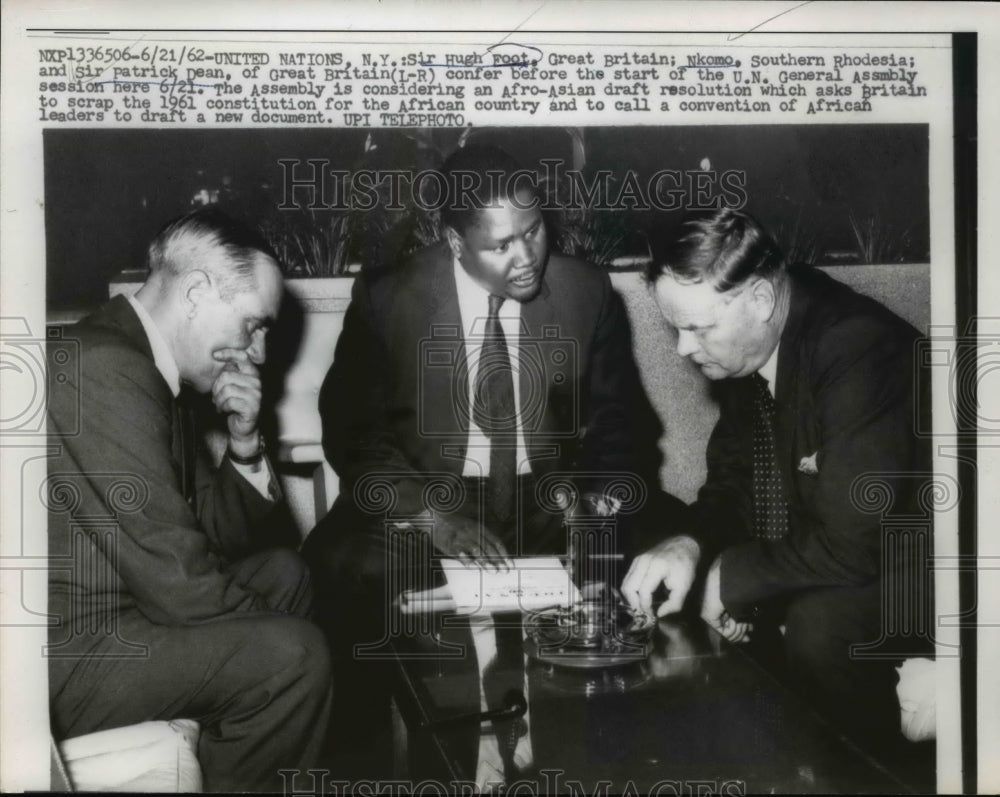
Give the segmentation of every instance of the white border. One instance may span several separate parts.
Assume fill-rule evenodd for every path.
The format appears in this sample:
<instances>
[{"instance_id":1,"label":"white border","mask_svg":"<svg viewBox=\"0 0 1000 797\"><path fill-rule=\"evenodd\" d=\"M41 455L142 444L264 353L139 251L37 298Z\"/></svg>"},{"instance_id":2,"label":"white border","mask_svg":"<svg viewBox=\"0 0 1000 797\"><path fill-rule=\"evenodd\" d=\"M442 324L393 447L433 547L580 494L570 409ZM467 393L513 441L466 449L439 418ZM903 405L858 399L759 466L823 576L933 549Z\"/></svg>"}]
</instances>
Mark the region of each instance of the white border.
<instances>
[{"instance_id":1,"label":"white border","mask_svg":"<svg viewBox=\"0 0 1000 797\"><path fill-rule=\"evenodd\" d=\"M7 0L3 5L2 87L2 136L0 258L2 281L0 316L26 316L33 330L44 328L43 279L36 266L39 242L44 241L41 142L35 124L17 125L17 119L35 119L35 91L20 91L22 74L33 78L35 66L23 48L26 27L63 28L107 26L124 28L275 29L289 30L389 28L514 30L520 26L554 29L674 30L847 31L979 31L979 263L980 316L999 316L1000 246L996 231L1000 208L991 188L998 185L997 132L1000 128L1000 95L995 78L1000 72L1000 9L986 3L736 3L566 2L422 3L384 2L372 7L330 2L154 2L116 1L31 3L27 0ZM38 720L46 716L45 671L38 660L18 656L19 651L37 648L45 629L4 629L0 686L0 777L5 791L48 788L49 768L47 737ZM985 793L1000 790L1000 683L992 669L1000 658L1000 632L984 626L979 634L979 789ZM1000 516L1000 492L993 487L1000 465L1000 448L986 445L979 448L980 556L1000 557L1000 539L993 518ZM1 449L0 494L4 495L0 527L7 530L21 525L17 500L20 475L6 466L11 458ZM943 734L939 741L940 783L943 792L962 788L956 736ZM980 581L980 620L1000 622L1000 576L984 573ZM957 723L945 695L955 695L955 674L942 667L940 718L942 730ZM1000 406L997 378L982 374L980 406ZM941 203L949 177L942 173L932 174L932 201ZM951 235L943 245L935 241L934 262L951 262ZM934 281L935 304L948 304L953 286ZM939 581L941 601L954 591L951 576ZM938 553L946 553L949 540L938 537ZM4 591L1 612L15 597Z\"/></svg>"}]
</instances>

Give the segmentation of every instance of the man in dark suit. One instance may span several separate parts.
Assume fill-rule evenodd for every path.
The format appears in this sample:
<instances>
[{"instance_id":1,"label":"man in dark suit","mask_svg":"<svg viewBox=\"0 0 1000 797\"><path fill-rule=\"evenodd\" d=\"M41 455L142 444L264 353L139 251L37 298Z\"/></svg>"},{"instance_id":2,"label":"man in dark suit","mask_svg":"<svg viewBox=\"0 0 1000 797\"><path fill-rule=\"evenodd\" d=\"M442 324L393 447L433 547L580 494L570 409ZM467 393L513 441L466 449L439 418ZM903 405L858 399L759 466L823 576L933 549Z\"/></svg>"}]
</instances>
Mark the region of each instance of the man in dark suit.
<instances>
[{"instance_id":1,"label":"man in dark suit","mask_svg":"<svg viewBox=\"0 0 1000 797\"><path fill-rule=\"evenodd\" d=\"M48 408L50 438L56 450L49 467L50 610L58 621L49 634L50 698L54 733L63 738L144 721L188 717L202 723L198 754L207 790L278 790L284 784L278 770L314 767L331 700L329 658L321 632L307 619L312 597L308 571L294 550L274 547L279 490L258 430L261 390L258 368L265 360L265 332L279 310L283 284L274 254L259 236L216 211L204 209L168 224L149 246L149 278L134 297L119 296L66 332L78 345L80 382L74 391L54 392ZM226 418L229 449L216 471L198 453L192 418L181 386L210 395L216 410Z\"/></svg>"},{"instance_id":2,"label":"man in dark suit","mask_svg":"<svg viewBox=\"0 0 1000 797\"><path fill-rule=\"evenodd\" d=\"M918 514L916 490L929 473L928 450L916 439L914 349L918 332L879 304L812 268L789 268L774 242L752 218L736 211L724 210L684 225L683 234L655 258L648 275L665 318L678 332L678 353L691 359L714 384L721 414L707 448L708 475L686 522L687 533L670 537L634 560L621 589L632 604L650 610L654 591L663 583L672 599L660 613L680 608L701 567L705 574L702 616L729 639L782 650L788 677L820 709L858 739L879 746L900 734L892 660L852 657L851 648L880 641L892 603L882 604L885 584L903 585L900 568L921 579L919 561L886 557L883 522L853 490L860 479L874 475L892 498L891 512ZM896 588L889 601L903 598Z\"/></svg>"},{"instance_id":3,"label":"man in dark suit","mask_svg":"<svg viewBox=\"0 0 1000 797\"><path fill-rule=\"evenodd\" d=\"M333 539L365 528L382 537L386 510L364 505L375 476L391 487L393 516L425 519L436 552L497 567L511 554L565 552L563 516L551 501L539 501L535 488L547 474L574 476L580 493L597 497L615 481L649 473L658 456L654 438L637 439L644 397L632 355L625 309L604 271L580 260L549 252L539 201L531 182L508 179L524 171L504 151L490 147L467 147L451 157L441 171L449 185L461 184L462 175L477 185L441 211L444 240L423 250L394 271L358 277L332 366L320 394L324 450L341 480L339 498L330 514L309 537L306 549L316 553ZM439 481L464 495L458 507L437 508L427 488ZM483 407L503 394L508 407ZM487 173L505 176L487 181Z\"/></svg>"},{"instance_id":4,"label":"man in dark suit","mask_svg":"<svg viewBox=\"0 0 1000 797\"><path fill-rule=\"evenodd\" d=\"M430 587L431 557L443 555L490 568L506 568L510 556L567 553L564 511L578 494L581 504L608 515L633 490L639 503L646 492L645 476L656 473L658 433L642 430L642 420L656 423L640 384L623 305L603 269L550 251L538 196L530 176L505 152L493 147L470 146L457 151L442 168L443 182L452 192L440 215L445 238L387 273L363 274L357 279L333 364L320 394L324 452L340 478L340 494L330 513L309 536L304 549L319 589L329 584L337 591L316 600L336 643L375 642L386 635L386 606L404 587ZM621 546L624 522L615 529Z\"/></svg>"}]
</instances>

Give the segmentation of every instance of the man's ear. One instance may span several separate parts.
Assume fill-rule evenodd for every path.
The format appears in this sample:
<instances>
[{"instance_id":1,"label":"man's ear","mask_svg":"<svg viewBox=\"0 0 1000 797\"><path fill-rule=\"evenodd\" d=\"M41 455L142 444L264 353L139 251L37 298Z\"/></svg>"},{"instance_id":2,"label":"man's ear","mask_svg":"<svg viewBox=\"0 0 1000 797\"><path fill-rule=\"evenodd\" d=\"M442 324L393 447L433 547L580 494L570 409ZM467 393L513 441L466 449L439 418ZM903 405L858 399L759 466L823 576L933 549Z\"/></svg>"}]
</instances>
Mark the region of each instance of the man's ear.
<instances>
[{"instance_id":1,"label":"man's ear","mask_svg":"<svg viewBox=\"0 0 1000 797\"><path fill-rule=\"evenodd\" d=\"M462 236L452 226L447 226L444 231L447 242L455 259L461 260L464 243Z\"/></svg>"},{"instance_id":2,"label":"man's ear","mask_svg":"<svg viewBox=\"0 0 1000 797\"><path fill-rule=\"evenodd\" d=\"M761 278L751 287L753 302L756 314L761 321L769 321L774 313L777 306L777 298L774 284L769 279Z\"/></svg>"},{"instance_id":3,"label":"man's ear","mask_svg":"<svg viewBox=\"0 0 1000 797\"><path fill-rule=\"evenodd\" d=\"M208 273L199 269L194 269L185 273L180 282L180 299L186 318L193 318L199 306L212 287L212 282Z\"/></svg>"}]
</instances>

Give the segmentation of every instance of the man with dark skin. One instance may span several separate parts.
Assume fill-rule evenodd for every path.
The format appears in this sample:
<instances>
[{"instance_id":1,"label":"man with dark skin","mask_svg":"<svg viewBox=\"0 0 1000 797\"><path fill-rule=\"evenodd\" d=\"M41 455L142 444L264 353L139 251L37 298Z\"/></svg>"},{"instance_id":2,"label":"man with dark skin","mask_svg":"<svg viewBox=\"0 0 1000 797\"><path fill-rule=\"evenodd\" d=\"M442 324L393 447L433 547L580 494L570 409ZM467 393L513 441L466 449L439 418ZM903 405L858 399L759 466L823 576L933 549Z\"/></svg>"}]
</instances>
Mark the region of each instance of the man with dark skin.
<instances>
[{"instance_id":1,"label":"man with dark skin","mask_svg":"<svg viewBox=\"0 0 1000 797\"><path fill-rule=\"evenodd\" d=\"M597 505L615 478L656 478L658 430L641 432L643 422L654 422L633 360L627 317L604 269L551 251L537 191L527 172L504 151L494 147L471 146L458 150L442 167L443 181L454 189L441 213L443 239L385 273L364 274L357 280L332 367L320 395L324 451L340 478L340 494L332 510L308 538L304 550L318 584L331 584L330 594L318 594L318 616L336 646L383 640L388 626L388 606L403 588L426 588L435 582L432 561L443 555L491 569L507 569L513 556L567 553L567 533L561 508L538 494L547 478L565 474L582 500ZM401 569L398 542L404 536L428 561ZM376 481L390 497L391 508L365 505ZM439 500L435 484L455 500ZM358 607L346 618L343 606Z\"/></svg>"}]
</instances>

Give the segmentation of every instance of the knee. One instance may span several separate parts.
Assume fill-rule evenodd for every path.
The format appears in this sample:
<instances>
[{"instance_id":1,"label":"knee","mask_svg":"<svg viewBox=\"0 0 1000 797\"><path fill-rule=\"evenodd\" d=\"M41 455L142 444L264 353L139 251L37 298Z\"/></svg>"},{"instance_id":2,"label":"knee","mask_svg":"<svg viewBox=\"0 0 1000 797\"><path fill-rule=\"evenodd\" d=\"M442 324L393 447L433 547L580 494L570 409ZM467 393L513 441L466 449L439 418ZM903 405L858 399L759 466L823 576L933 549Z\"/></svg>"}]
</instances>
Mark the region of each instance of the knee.
<instances>
[{"instance_id":1,"label":"knee","mask_svg":"<svg viewBox=\"0 0 1000 797\"><path fill-rule=\"evenodd\" d=\"M314 599L311 572L302 558L293 550L285 548L277 548L266 552L263 566L249 578L250 586L265 596L270 607L277 611L303 617L307 616L312 607Z\"/></svg>"},{"instance_id":2,"label":"knee","mask_svg":"<svg viewBox=\"0 0 1000 797\"><path fill-rule=\"evenodd\" d=\"M331 528L321 529L317 527L307 540L303 549L303 555L313 575L314 582L321 591L351 594L380 584L384 581L387 568L387 552L383 534L352 530L337 529L335 534Z\"/></svg>"},{"instance_id":3,"label":"knee","mask_svg":"<svg viewBox=\"0 0 1000 797\"><path fill-rule=\"evenodd\" d=\"M801 595L791 602L786 613L786 644L790 655L803 660L835 663L842 665L851 659L851 648L856 645L870 645L877 642L882 632L881 586L877 583L859 587L846 587L818 590Z\"/></svg>"},{"instance_id":4,"label":"knee","mask_svg":"<svg viewBox=\"0 0 1000 797\"><path fill-rule=\"evenodd\" d=\"M308 620L292 617L282 617L263 625L258 631L254 644L256 655L261 664L290 681L311 683L317 691L323 691L329 687L331 679L331 666L328 645L320 628Z\"/></svg>"},{"instance_id":5,"label":"knee","mask_svg":"<svg viewBox=\"0 0 1000 797\"><path fill-rule=\"evenodd\" d=\"M819 666L831 664L834 660L847 657L849 643L838 635L836 628L823 610L823 601L817 600L812 596L806 595L794 601L789 605L785 618L785 649L790 666L795 670L815 670Z\"/></svg>"},{"instance_id":6,"label":"knee","mask_svg":"<svg viewBox=\"0 0 1000 797\"><path fill-rule=\"evenodd\" d=\"M269 552L268 561L268 566L276 578L290 587L297 587L308 586L311 581L311 573L303 558L297 552L287 548L276 548Z\"/></svg>"}]
</instances>

